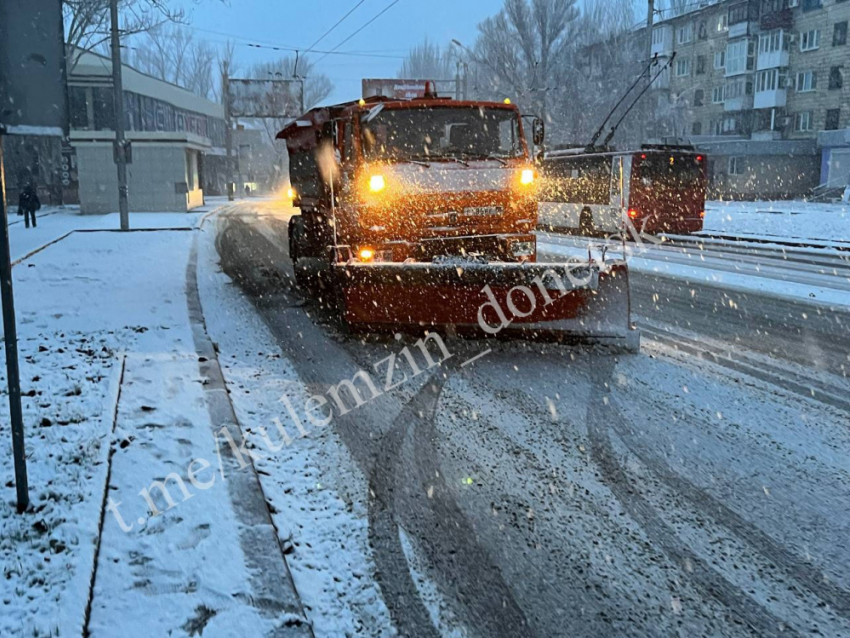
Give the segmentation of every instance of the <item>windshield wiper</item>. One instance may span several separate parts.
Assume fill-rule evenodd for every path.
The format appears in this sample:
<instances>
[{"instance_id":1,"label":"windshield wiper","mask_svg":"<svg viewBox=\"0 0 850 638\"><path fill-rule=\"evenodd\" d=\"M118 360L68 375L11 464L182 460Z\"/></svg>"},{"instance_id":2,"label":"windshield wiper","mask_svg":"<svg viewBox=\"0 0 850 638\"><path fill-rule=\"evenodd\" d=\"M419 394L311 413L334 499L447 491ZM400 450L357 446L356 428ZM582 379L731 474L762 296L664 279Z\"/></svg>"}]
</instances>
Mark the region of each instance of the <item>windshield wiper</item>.
<instances>
[{"instance_id":1,"label":"windshield wiper","mask_svg":"<svg viewBox=\"0 0 850 638\"><path fill-rule=\"evenodd\" d=\"M451 155L439 154L431 154L428 159L437 160L447 160L456 162L468 167L469 165L467 161L463 159Z\"/></svg>"},{"instance_id":2,"label":"windshield wiper","mask_svg":"<svg viewBox=\"0 0 850 638\"><path fill-rule=\"evenodd\" d=\"M410 163L426 167L426 168L430 168L430 163L418 159L408 158L400 159L396 161Z\"/></svg>"},{"instance_id":3,"label":"windshield wiper","mask_svg":"<svg viewBox=\"0 0 850 638\"><path fill-rule=\"evenodd\" d=\"M488 154L483 156L482 155L482 159L491 160L495 160L502 164L504 167L508 164L506 160L502 157L494 154Z\"/></svg>"}]
</instances>

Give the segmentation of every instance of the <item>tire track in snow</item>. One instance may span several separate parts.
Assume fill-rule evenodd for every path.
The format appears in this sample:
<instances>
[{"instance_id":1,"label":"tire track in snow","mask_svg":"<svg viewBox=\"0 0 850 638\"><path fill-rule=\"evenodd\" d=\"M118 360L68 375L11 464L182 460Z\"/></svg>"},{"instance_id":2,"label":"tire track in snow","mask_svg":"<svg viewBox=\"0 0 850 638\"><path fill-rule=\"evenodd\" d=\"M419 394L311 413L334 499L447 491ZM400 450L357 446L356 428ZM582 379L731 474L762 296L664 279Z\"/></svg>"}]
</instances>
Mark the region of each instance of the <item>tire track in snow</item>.
<instances>
[{"instance_id":1,"label":"tire track in snow","mask_svg":"<svg viewBox=\"0 0 850 638\"><path fill-rule=\"evenodd\" d=\"M623 418L612 401L602 401L608 394L606 383L611 387L613 376L613 364L603 364L591 372L594 389L591 393L586 418L591 450L591 457L599 468L604 482L624 509L679 569L684 579L689 580L706 595L719 601L744 624L761 636L778 637L799 636L797 632L731 583L686 545L664 521L649 503L637 491L622 465L618 462L610 441L607 423ZM689 572L681 567L688 561L693 570Z\"/></svg>"},{"instance_id":2,"label":"tire track in snow","mask_svg":"<svg viewBox=\"0 0 850 638\"><path fill-rule=\"evenodd\" d=\"M448 598L459 603L465 613L460 615L470 620L468 630L485 636L533 636L522 610L515 600L497 565L477 542L474 529L452 496L440 470L436 452L436 412L442 390L451 370L437 370L417 394L409 401L384 439L370 479L371 498L369 504L370 536L379 568L379 581L396 626L402 635L421 636L438 635L414 584L398 536L397 526L401 525L410 535L415 536L435 570L439 572L454 595ZM412 476L407 475L411 468L405 468L404 441L412 433L414 466ZM409 603L411 598L416 599L412 609ZM406 603L402 610L397 603Z\"/></svg>"}]
</instances>

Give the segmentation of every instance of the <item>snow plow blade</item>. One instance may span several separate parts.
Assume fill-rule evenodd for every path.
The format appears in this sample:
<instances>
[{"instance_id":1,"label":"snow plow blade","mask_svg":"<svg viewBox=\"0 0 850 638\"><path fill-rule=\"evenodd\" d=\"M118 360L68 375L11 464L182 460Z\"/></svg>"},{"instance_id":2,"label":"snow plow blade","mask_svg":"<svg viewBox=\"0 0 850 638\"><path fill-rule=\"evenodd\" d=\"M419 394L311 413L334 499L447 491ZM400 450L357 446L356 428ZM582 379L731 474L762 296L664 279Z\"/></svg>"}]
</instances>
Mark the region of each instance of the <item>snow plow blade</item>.
<instances>
[{"instance_id":1,"label":"snow plow blade","mask_svg":"<svg viewBox=\"0 0 850 638\"><path fill-rule=\"evenodd\" d=\"M334 269L344 305L344 319L352 329L366 331L393 331L413 327L441 329L482 336L607 343L633 351L639 349L639 333L631 326L627 264L621 260L602 264L488 263L466 262L429 263L348 263L335 265Z\"/></svg>"}]
</instances>

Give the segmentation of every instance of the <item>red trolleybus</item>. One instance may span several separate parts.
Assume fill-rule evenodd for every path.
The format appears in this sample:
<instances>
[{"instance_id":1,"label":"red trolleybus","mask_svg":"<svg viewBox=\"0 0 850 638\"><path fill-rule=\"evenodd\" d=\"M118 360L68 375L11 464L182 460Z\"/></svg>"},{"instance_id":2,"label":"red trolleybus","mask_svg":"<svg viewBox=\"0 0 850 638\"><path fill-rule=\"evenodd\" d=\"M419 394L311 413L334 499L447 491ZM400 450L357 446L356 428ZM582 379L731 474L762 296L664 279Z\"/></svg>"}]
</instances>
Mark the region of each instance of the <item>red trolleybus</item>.
<instances>
[{"instance_id":1,"label":"red trolleybus","mask_svg":"<svg viewBox=\"0 0 850 638\"><path fill-rule=\"evenodd\" d=\"M585 235L618 233L623 229L626 214L636 231L653 234L661 233L686 234L702 230L707 180L706 157L687 145L644 145L637 151L570 149L547 152L540 164L541 182L539 213L539 227L543 229L567 229Z\"/></svg>"}]
</instances>

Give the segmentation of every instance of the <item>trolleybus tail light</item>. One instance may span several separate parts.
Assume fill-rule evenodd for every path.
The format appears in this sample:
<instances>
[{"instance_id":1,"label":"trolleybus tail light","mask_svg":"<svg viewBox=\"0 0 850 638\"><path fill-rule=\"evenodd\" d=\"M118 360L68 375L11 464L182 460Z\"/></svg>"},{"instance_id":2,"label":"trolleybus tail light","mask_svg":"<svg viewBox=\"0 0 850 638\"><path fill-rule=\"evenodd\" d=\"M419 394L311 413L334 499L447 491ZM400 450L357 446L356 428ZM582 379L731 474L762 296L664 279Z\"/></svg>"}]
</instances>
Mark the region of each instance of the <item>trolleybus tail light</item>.
<instances>
[{"instance_id":1,"label":"trolleybus tail light","mask_svg":"<svg viewBox=\"0 0 850 638\"><path fill-rule=\"evenodd\" d=\"M701 219L705 217L705 211L701 211L699 215Z\"/></svg>"},{"instance_id":2,"label":"trolleybus tail light","mask_svg":"<svg viewBox=\"0 0 850 638\"><path fill-rule=\"evenodd\" d=\"M630 208L629 210L628 208L628 214L629 218L634 219L638 216L638 210L634 208Z\"/></svg>"}]
</instances>

